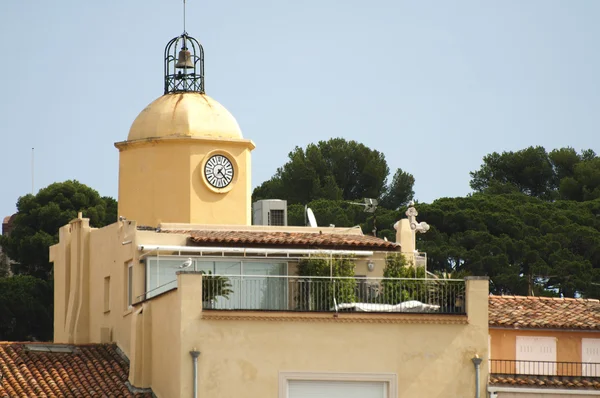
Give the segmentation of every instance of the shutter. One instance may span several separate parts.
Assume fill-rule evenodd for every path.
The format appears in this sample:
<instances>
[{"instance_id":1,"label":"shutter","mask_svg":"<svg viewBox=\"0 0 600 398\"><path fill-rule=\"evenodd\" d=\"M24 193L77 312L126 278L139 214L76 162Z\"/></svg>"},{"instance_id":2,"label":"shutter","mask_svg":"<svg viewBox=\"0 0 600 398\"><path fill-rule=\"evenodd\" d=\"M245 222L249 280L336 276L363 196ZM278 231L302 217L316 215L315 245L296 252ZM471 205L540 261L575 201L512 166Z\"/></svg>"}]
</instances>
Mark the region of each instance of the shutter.
<instances>
[{"instance_id":1,"label":"shutter","mask_svg":"<svg viewBox=\"0 0 600 398\"><path fill-rule=\"evenodd\" d=\"M516 344L517 374L546 375L556 375L556 337L540 337L516 336Z\"/></svg>"},{"instance_id":2,"label":"shutter","mask_svg":"<svg viewBox=\"0 0 600 398\"><path fill-rule=\"evenodd\" d=\"M287 398L387 398L387 384L384 382L348 381L319 381L297 380L290 380L288 383L288 394Z\"/></svg>"},{"instance_id":3,"label":"shutter","mask_svg":"<svg viewBox=\"0 0 600 398\"><path fill-rule=\"evenodd\" d=\"M589 377L596 377L600 376L600 339L582 338L582 362L584 363L582 366L582 375Z\"/></svg>"}]
</instances>

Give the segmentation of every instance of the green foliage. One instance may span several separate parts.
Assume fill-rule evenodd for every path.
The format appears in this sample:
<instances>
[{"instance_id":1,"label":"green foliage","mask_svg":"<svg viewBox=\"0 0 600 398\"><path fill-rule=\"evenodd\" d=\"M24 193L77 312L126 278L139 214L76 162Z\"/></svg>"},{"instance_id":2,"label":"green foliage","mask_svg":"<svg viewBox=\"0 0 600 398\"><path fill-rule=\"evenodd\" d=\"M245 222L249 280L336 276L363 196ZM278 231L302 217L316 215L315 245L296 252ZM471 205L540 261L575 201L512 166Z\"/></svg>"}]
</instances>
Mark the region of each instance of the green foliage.
<instances>
[{"instance_id":1,"label":"green foliage","mask_svg":"<svg viewBox=\"0 0 600 398\"><path fill-rule=\"evenodd\" d=\"M592 150L585 150L578 154L573 148L559 148L548 153L542 146L528 148L514 152L493 153L484 157L484 162L480 169L470 173L472 178L470 185L475 191L496 194L505 194L518 192L548 201L559 199L581 201L592 200L600 197L600 160Z\"/></svg>"},{"instance_id":2,"label":"green foliage","mask_svg":"<svg viewBox=\"0 0 600 398\"><path fill-rule=\"evenodd\" d=\"M332 224L338 227L347 227L360 226L363 231L373 231L374 214L370 213L365 213L362 207L358 206L342 201L335 201L320 199L308 203L308 205L313 211L320 226L328 226ZM401 218L406 210L405 206L397 210L390 210L383 207L378 207L376 216L378 229L377 236L381 238L386 238L391 241L395 241L395 231L393 228L394 223ZM304 206L296 204L288 206L288 225L299 226L305 225L304 212Z\"/></svg>"},{"instance_id":3,"label":"green foliage","mask_svg":"<svg viewBox=\"0 0 600 398\"><path fill-rule=\"evenodd\" d=\"M313 211L320 226L329 226L331 223L337 226L348 227L357 225L366 220L367 215L361 206L357 206L343 201L337 201L322 199L308 202L308 205ZM288 205L288 225L296 225L301 226L305 225L304 205Z\"/></svg>"},{"instance_id":4,"label":"green foliage","mask_svg":"<svg viewBox=\"0 0 600 398\"><path fill-rule=\"evenodd\" d=\"M552 164L544 147L529 147L529 148L515 152L504 152L500 154L495 152L484 157L484 163L478 171L470 173L472 178L471 186L474 190L482 192L489 188L497 190L506 185L528 195L546 199L552 199L554 189L553 185L554 175Z\"/></svg>"},{"instance_id":5,"label":"green foliage","mask_svg":"<svg viewBox=\"0 0 600 398\"><path fill-rule=\"evenodd\" d=\"M397 169L397 170L393 177L391 182L382 198L380 205L386 208L395 210L402 206L406 205L415 195L413 188L415 181L414 177L401 169Z\"/></svg>"},{"instance_id":6,"label":"green foliage","mask_svg":"<svg viewBox=\"0 0 600 398\"><path fill-rule=\"evenodd\" d=\"M0 341L30 341L34 340L51 341L53 328L53 302L52 283L29 276L13 276L15 277L0 278Z\"/></svg>"},{"instance_id":7,"label":"green foliage","mask_svg":"<svg viewBox=\"0 0 600 398\"><path fill-rule=\"evenodd\" d=\"M430 204L418 204L419 219L428 221L432 229L425 234L417 234L417 247L428 255L428 270L443 275L488 275L491 279L490 290L496 294L518 294L555 295L562 294L567 297L574 297L576 293L589 297L599 297L600 289L595 283L600 283L600 199L583 202L567 201L548 202L519 193L506 194L476 194L466 197L439 199ZM363 232L372 230L373 216L362 212L362 208L339 201L320 200L309 203L321 225L333 224L340 226L361 225ZM405 207L395 211L379 208L377 216L378 236L395 242L394 222L404 217ZM289 225L303 225L303 206L289 206Z\"/></svg>"},{"instance_id":8,"label":"green foliage","mask_svg":"<svg viewBox=\"0 0 600 398\"><path fill-rule=\"evenodd\" d=\"M467 272L473 275L488 275L491 279L490 290L496 294L511 294L562 295L573 298L577 293L587 297L597 297L600 292L595 284L600 279L600 199L586 202L564 201L548 202L522 194L477 194L464 198L445 198L419 206L419 216L431 225L431 229L427 234L419 235L419 249L428 253L428 270L446 273Z\"/></svg>"},{"instance_id":9,"label":"green foliage","mask_svg":"<svg viewBox=\"0 0 600 398\"><path fill-rule=\"evenodd\" d=\"M427 292L425 282L416 278L425 278L425 269L421 267L415 267L407 262L406 258L401 254L394 253L387 256L385 260L384 278L394 278L382 280L383 294L383 302L390 304L397 304L404 301L413 300L423 301ZM404 280L393 280L397 278L407 278Z\"/></svg>"},{"instance_id":10,"label":"green foliage","mask_svg":"<svg viewBox=\"0 0 600 398\"><path fill-rule=\"evenodd\" d=\"M84 217L89 218L91 227L100 227L115 222L117 218L117 203L113 198L102 197L93 189L76 181L68 181L60 183L54 183L40 190L35 196L30 194L19 198L17 204L18 212L10 235L0 237L0 244L8 256L17 263L13 265L13 271L17 274L30 275L45 279L50 278L51 268L48 257L50 246L58 242L58 229L76 217L80 210Z\"/></svg>"},{"instance_id":11,"label":"green foliage","mask_svg":"<svg viewBox=\"0 0 600 398\"><path fill-rule=\"evenodd\" d=\"M354 277L355 273L355 264L353 259L335 257L331 259L311 258L300 260L298 267L298 275L303 276L335 277L332 279L307 279L299 282L298 296L298 306L302 309L309 310L326 311L334 306L334 297L337 303L350 303L356 301L356 291L357 283ZM350 277L347 279L334 278L336 277Z\"/></svg>"},{"instance_id":12,"label":"green foliage","mask_svg":"<svg viewBox=\"0 0 600 398\"><path fill-rule=\"evenodd\" d=\"M390 170L383 154L355 141L347 141L341 138L336 138L308 145L305 150L297 146L289 155L289 161L277 170L273 177L256 188L253 193L253 200L280 198L288 200L288 204L306 204L314 200L323 199L335 201L340 200L361 200L365 198L384 198L390 206L397 207L406 202L406 197L413 194L414 177L398 169L389 187L385 185Z\"/></svg>"},{"instance_id":13,"label":"green foliage","mask_svg":"<svg viewBox=\"0 0 600 398\"><path fill-rule=\"evenodd\" d=\"M215 275L210 271L207 272L201 271L202 275L202 300L205 306L211 306L213 300L218 297L229 298L229 295L233 293L232 286L229 278L219 275Z\"/></svg>"},{"instance_id":14,"label":"green foliage","mask_svg":"<svg viewBox=\"0 0 600 398\"><path fill-rule=\"evenodd\" d=\"M576 151L572 148L561 148L548 152L540 146L513 152L493 153L486 156L480 169L472 173L471 187L478 193L462 198L441 198L430 204L417 204L420 220L427 221L431 228L427 234L417 234L417 247L428 254L428 270L443 275L487 275L491 278L490 288L493 293L551 295L598 297L600 293L600 160L592 150ZM366 234L373 230L374 215L363 212L361 207L348 204L345 190L336 182L343 200L337 200L339 195L310 194L288 207L288 224L293 225L304 225L304 203L312 208L321 226L333 224L339 227L359 225ZM377 236L395 241L394 223L404 217L406 199L412 196L412 176L399 170L382 193L377 213ZM282 179L277 177L262 185L279 184L279 194L271 196L287 199Z\"/></svg>"},{"instance_id":15,"label":"green foliage","mask_svg":"<svg viewBox=\"0 0 600 398\"><path fill-rule=\"evenodd\" d=\"M0 249L0 278L2 278L10 276L10 265L9 260L5 253Z\"/></svg>"}]
</instances>

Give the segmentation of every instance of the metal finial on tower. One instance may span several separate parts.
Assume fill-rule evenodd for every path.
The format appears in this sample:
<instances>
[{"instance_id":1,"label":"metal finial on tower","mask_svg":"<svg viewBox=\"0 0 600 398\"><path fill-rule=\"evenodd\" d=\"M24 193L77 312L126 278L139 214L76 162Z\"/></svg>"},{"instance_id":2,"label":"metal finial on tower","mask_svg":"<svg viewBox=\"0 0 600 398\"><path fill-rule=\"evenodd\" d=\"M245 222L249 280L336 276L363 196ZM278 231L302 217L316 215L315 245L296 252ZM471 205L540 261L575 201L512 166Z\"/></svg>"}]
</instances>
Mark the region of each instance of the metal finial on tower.
<instances>
[{"instance_id":1,"label":"metal finial on tower","mask_svg":"<svg viewBox=\"0 0 600 398\"><path fill-rule=\"evenodd\" d=\"M186 31L186 0L183 0L183 32L185 35Z\"/></svg>"}]
</instances>

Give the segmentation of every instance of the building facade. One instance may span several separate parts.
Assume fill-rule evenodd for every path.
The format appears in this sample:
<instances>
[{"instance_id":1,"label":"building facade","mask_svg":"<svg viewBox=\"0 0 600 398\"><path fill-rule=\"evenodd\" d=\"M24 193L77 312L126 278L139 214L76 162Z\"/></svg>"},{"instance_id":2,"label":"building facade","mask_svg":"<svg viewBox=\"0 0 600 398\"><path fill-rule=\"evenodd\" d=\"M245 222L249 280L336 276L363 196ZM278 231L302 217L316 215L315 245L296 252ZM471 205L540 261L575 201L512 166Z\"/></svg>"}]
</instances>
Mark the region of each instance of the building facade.
<instances>
[{"instance_id":1,"label":"building facade","mask_svg":"<svg viewBox=\"0 0 600 398\"><path fill-rule=\"evenodd\" d=\"M366 235L358 228L266 226L251 225L251 152L255 144L244 138L232 114L204 92L204 52L199 43L185 33L169 42L165 52L165 94L147 107L133 123L127 140L116 144L120 154L119 181L119 222L95 230L82 215L60 229L59 242L49 250L54 267L55 297L54 342L62 344L115 344L129 360L128 386L151 391L156 397L265 397L300 398L319 396L337 397L469 397L485 395L488 365L488 278L460 280L383 278L386 267L393 267L403 254L414 264L415 233L427 231L426 223L417 223L414 206L397 225L397 243Z\"/></svg>"},{"instance_id":2,"label":"building facade","mask_svg":"<svg viewBox=\"0 0 600 398\"><path fill-rule=\"evenodd\" d=\"M489 301L490 305L490 391L492 397L506 398L521 397L528 398L535 397L552 398L577 396L600 396L600 300L536 297L513 297L491 296Z\"/></svg>"}]
</instances>

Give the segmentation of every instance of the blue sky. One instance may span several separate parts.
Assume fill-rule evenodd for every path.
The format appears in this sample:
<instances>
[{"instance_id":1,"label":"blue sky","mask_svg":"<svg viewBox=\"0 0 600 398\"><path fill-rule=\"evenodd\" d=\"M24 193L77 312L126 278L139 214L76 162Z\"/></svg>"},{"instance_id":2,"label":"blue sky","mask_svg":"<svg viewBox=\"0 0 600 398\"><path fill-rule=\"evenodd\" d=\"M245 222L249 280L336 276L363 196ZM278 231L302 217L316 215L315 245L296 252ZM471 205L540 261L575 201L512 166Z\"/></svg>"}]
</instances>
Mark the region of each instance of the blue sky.
<instances>
[{"instance_id":1,"label":"blue sky","mask_svg":"<svg viewBox=\"0 0 600 398\"><path fill-rule=\"evenodd\" d=\"M202 43L206 53L206 92L230 110L239 122L245 138L251 138L258 147L253 153L253 187L272 176L294 147L337 136L356 140L384 153L392 171L399 167L415 175L416 199L428 202L440 197L469 194L469 172L478 169L483 156L493 151L516 150L532 145L544 145L548 150L559 147L591 148L600 153L600 52L600 1L594 0L455 0L451 1L365 0L232 0L212 1L188 0L187 31ZM31 191L31 148L35 146L35 190L61 180L76 179L109 196L117 197L118 153L112 143L126 139L131 122L144 107L162 94L162 57L165 43L182 32L181 0L26 1L4 0L0 8L0 34L2 94L0 101L0 148L2 152L0 217L14 212L17 198Z\"/></svg>"}]
</instances>

